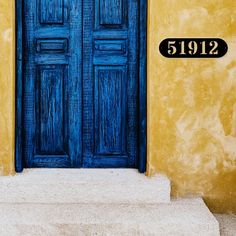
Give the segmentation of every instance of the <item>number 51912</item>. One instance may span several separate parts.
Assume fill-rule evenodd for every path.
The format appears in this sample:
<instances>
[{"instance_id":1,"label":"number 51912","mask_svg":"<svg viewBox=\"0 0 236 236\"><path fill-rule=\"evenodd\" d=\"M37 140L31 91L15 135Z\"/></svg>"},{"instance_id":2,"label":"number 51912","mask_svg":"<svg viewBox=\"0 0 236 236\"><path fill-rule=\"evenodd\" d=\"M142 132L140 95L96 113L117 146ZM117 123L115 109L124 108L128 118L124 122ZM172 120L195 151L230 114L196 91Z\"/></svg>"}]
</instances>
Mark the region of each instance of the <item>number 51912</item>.
<instances>
[{"instance_id":1,"label":"number 51912","mask_svg":"<svg viewBox=\"0 0 236 236\"><path fill-rule=\"evenodd\" d=\"M162 41L160 45L160 51L163 56L171 58L215 58L224 56L227 52L228 51L228 47L225 41L221 39L215 38L217 39L212 39L208 38L204 39L196 38L198 39L182 38L175 39L171 38L173 39L167 39Z\"/></svg>"}]
</instances>

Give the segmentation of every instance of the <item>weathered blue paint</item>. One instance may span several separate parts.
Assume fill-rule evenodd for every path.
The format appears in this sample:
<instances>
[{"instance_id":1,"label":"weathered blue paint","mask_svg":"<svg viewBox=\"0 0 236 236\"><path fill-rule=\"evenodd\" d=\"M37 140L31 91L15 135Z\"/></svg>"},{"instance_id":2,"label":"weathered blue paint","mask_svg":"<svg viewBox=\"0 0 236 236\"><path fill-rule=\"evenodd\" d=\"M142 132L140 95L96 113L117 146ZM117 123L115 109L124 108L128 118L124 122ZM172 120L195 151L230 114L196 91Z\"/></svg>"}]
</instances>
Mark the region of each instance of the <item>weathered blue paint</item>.
<instances>
[{"instance_id":1,"label":"weathered blue paint","mask_svg":"<svg viewBox=\"0 0 236 236\"><path fill-rule=\"evenodd\" d=\"M140 14L140 6L146 6L145 1L123 0L26 0L17 2L17 21L22 17L23 27L18 23L17 40L18 44L17 101L16 159L16 171L22 171L23 167L84 167L88 168L101 167L118 167L139 168L140 172L145 172L146 154L146 91L140 91L146 88L146 44L146 14ZM22 44L23 38L23 65L21 64ZM24 10L21 15L22 5Z\"/></svg>"},{"instance_id":2,"label":"weathered blue paint","mask_svg":"<svg viewBox=\"0 0 236 236\"><path fill-rule=\"evenodd\" d=\"M140 0L140 25L139 27L140 31L139 40L140 44L139 59L139 166L139 170L142 174L146 171L147 157L147 0Z\"/></svg>"},{"instance_id":3,"label":"weathered blue paint","mask_svg":"<svg viewBox=\"0 0 236 236\"><path fill-rule=\"evenodd\" d=\"M16 43L17 41L16 50L16 122L15 135L16 139L15 144L15 168L17 172L22 172L23 168L23 156L22 152L23 146L23 116L22 111L23 111L22 107L23 103L22 99L23 93L22 81L23 69L22 65L23 53L23 36L22 32L23 28L22 26L23 20L22 11L23 9L22 0L16 0L16 8L15 6L16 12Z\"/></svg>"}]
</instances>

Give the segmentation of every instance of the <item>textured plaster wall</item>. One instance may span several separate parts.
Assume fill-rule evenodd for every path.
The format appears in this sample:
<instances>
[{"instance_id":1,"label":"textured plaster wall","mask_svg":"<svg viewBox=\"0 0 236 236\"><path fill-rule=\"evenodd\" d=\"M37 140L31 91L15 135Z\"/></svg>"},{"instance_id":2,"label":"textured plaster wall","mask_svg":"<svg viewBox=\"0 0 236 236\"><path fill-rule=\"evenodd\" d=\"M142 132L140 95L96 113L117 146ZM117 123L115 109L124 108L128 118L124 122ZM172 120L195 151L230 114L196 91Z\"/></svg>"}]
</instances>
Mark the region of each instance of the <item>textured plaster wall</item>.
<instances>
[{"instance_id":1,"label":"textured plaster wall","mask_svg":"<svg viewBox=\"0 0 236 236\"><path fill-rule=\"evenodd\" d=\"M148 175L158 172L166 173L171 179L173 183L173 196L179 196L196 195L203 196L208 204L214 211L221 212L225 211L236 212L236 0L149 0L148 76ZM159 54L158 49L160 41L168 37L220 37L226 40L229 46L228 55L220 59L166 59Z\"/></svg>"},{"instance_id":2,"label":"textured plaster wall","mask_svg":"<svg viewBox=\"0 0 236 236\"><path fill-rule=\"evenodd\" d=\"M15 69L14 60L14 52L15 48L14 43L14 7L13 0L0 0L0 175L5 175L14 173L14 98L14 89L15 91L14 78Z\"/></svg>"}]
</instances>

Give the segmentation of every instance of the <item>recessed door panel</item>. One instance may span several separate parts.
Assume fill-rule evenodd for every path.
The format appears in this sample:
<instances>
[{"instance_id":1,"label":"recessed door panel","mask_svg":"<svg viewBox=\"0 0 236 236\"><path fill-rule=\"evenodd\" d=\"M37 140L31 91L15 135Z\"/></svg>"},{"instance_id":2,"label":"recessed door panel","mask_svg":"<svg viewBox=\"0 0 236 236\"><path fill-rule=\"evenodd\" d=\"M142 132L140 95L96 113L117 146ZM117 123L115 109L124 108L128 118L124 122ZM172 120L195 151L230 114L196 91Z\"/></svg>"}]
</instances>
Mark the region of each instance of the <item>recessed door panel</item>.
<instances>
[{"instance_id":1,"label":"recessed door panel","mask_svg":"<svg viewBox=\"0 0 236 236\"><path fill-rule=\"evenodd\" d=\"M65 140L65 130L67 123L66 119L65 114L67 114L67 108L65 102L67 92L65 86L65 80L66 68L63 66L59 66L52 65L48 66L41 66L37 67L38 73L36 92L37 96L36 98L37 128L37 140L38 138L37 153L40 154L64 154L67 152L66 147L67 140Z\"/></svg>"},{"instance_id":2,"label":"recessed door panel","mask_svg":"<svg viewBox=\"0 0 236 236\"><path fill-rule=\"evenodd\" d=\"M121 25L123 20L123 0L99 0L99 8L100 12L99 14L100 24L103 25Z\"/></svg>"},{"instance_id":3,"label":"recessed door panel","mask_svg":"<svg viewBox=\"0 0 236 236\"><path fill-rule=\"evenodd\" d=\"M127 4L128 0L95 0L95 5L94 9L95 15L95 24L97 29L101 28L105 29L114 28L124 28L126 25L127 18L128 12L128 8Z\"/></svg>"},{"instance_id":4,"label":"recessed door panel","mask_svg":"<svg viewBox=\"0 0 236 236\"><path fill-rule=\"evenodd\" d=\"M63 24L64 22L64 0L38 0L39 17L41 25L42 24Z\"/></svg>"},{"instance_id":5,"label":"recessed door panel","mask_svg":"<svg viewBox=\"0 0 236 236\"><path fill-rule=\"evenodd\" d=\"M125 136L126 128L126 85L127 75L126 68L122 67L115 67L109 66L105 67L101 67L95 67L95 102L96 100L95 109L95 150L96 148L95 155L122 155L126 154L126 134Z\"/></svg>"}]
</instances>

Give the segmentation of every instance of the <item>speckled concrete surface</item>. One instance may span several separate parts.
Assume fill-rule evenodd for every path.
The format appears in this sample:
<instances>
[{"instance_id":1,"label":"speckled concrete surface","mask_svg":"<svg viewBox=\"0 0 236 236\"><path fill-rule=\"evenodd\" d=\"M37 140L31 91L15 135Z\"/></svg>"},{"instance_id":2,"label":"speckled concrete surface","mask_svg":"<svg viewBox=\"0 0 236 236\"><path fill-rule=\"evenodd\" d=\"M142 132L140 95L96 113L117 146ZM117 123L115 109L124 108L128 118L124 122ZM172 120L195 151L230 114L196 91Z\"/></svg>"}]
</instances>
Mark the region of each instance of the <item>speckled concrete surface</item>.
<instances>
[{"instance_id":1,"label":"speckled concrete surface","mask_svg":"<svg viewBox=\"0 0 236 236\"><path fill-rule=\"evenodd\" d=\"M214 215L218 221L220 225L221 236L236 236L236 215L217 214Z\"/></svg>"},{"instance_id":2,"label":"speckled concrete surface","mask_svg":"<svg viewBox=\"0 0 236 236\"><path fill-rule=\"evenodd\" d=\"M0 177L0 202L3 203L132 203L130 204L139 203L170 203L170 182L167 177L160 175L150 178L144 175L138 173L138 171L134 169L25 169L23 173L14 176Z\"/></svg>"},{"instance_id":3,"label":"speckled concrete surface","mask_svg":"<svg viewBox=\"0 0 236 236\"><path fill-rule=\"evenodd\" d=\"M157 204L153 205L147 204L82 204L0 204L0 235L3 236L64 236L94 236L148 236L219 236L219 225L204 203L201 199L189 199L173 201L169 204Z\"/></svg>"}]
</instances>

